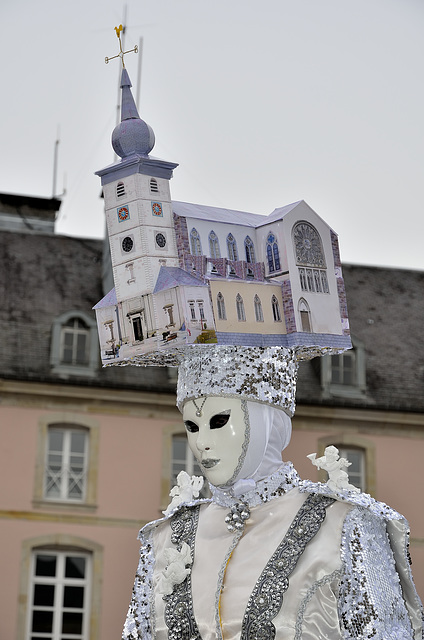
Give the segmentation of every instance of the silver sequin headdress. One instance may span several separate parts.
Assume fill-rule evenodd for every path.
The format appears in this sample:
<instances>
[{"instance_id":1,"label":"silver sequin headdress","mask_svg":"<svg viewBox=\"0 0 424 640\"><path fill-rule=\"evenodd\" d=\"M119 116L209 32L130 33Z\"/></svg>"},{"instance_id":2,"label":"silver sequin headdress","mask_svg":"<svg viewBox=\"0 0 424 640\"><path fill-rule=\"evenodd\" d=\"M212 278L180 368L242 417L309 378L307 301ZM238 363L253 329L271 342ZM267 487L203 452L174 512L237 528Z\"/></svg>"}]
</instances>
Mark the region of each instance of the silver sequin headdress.
<instances>
[{"instance_id":1,"label":"silver sequin headdress","mask_svg":"<svg viewBox=\"0 0 424 640\"><path fill-rule=\"evenodd\" d=\"M268 404L282 409L291 416L294 414L296 385L298 365L298 358L295 350L282 347L268 347L264 348L254 347L207 345L188 349L180 364L177 389L177 405L181 411L186 401L203 396L234 397Z\"/></svg>"}]
</instances>

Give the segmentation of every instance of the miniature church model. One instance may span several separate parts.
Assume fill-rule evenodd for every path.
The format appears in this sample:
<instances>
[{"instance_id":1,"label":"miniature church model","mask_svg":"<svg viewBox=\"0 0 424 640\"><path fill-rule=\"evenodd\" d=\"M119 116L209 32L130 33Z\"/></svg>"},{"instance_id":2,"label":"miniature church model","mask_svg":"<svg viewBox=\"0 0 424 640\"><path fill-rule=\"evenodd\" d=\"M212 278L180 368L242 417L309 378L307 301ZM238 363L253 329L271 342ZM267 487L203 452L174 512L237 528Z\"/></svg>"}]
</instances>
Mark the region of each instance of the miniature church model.
<instances>
[{"instance_id":1,"label":"miniature church model","mask_svg":"<svg viewBox=\"0 0 424 640\"><path fill-rule=\"evenodd\" d=\"M121 160L97 172L102 182L114 281L115 287L95 306L103 364L176 364L178 353L193 344L208 344L294 347L305 344L335 353L351 346L337 235L305 202L301 201L276 209L268 216L207 206L171 201L170 182L177 164L150 156L155 140L152 129L140 118L131 91L131 84L127 71L123 67L121 81L122 96L121 121L112 133L112 147Z\"/></svg>"}]
</instances>

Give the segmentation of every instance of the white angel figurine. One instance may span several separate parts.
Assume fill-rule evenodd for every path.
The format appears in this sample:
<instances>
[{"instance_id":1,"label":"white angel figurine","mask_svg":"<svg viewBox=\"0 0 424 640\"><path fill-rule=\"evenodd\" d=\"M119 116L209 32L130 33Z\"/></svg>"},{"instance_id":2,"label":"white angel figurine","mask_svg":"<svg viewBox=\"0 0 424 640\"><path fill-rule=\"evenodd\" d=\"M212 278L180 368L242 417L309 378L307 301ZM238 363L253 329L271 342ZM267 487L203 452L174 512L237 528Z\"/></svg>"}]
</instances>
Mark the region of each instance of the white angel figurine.
<instances>
[{"instance_id":1,"label":"white angel figurine","mask_svg":"<svg viewBox=\"0 0 424 640\"><path fill-rule=\"evenodd\" d=\"M318 468L327 471L329 477L327 483L330 489L334 491L345 490L347 489L352 491L359 492L358 488L350 484L347 469L351 464L347 459L339 456L339 450L334 446L333 445L326 447L324 455L316 459L316 453L309 454L307 457L311 460L312 464Z\"/></svg>"}]
</instances>

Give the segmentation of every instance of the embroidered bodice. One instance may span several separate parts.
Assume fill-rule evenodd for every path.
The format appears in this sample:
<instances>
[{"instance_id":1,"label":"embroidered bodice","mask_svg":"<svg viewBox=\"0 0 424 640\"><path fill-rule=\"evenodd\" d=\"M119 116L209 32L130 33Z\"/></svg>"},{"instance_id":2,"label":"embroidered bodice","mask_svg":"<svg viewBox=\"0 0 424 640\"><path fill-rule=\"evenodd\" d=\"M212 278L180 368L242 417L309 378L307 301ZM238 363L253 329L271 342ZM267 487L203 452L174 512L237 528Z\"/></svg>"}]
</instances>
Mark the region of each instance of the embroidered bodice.
<instances>
[{"instance_id":1,"label":"embroidered bodice","mask_svg":"<svg viewBox=\"0 0 424 640\"><path fill-rule=\"evenodd\" d=\"M386 521L361 504L355 505L345 497L326 496L327 489L321 485L303 484L289 463L270 477L237 496L212 487L212 499L181 507L165 519L142 530L140 562L123 637L127 640L252 640L315 640L320 637L341 640L372 637L376 640L421 638L419 601L410 597L405 604L386 529ZM182 574L168 594L161 592L161 582L169 567L169 548L183 551L182 542L190 549L190 560L185 566L187 577ZM234 505L242 503L249 509L249 516L241 528L229 531L225 518ZM399 518L396 523L398 540L391 534L393 544L401 549L404 544L403 530ZM310 499L316 500L317 510L310 510ZM408 583L408 596L413 593ZM397 560L406 554L401 551Z\"/></svg>"}]
</instances>

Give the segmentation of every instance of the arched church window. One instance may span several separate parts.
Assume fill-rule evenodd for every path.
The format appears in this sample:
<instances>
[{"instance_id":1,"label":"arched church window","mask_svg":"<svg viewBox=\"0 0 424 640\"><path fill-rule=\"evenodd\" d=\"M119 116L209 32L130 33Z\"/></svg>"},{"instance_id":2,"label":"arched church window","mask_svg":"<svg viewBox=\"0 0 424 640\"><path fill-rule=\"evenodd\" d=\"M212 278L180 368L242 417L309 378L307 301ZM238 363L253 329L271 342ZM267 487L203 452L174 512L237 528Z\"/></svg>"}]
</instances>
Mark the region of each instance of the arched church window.
<instances>
[{"instance_id":1,"label":"arched church window","mask_svg":"<svg viewBox=\"0 0 424 640\"><path fill-rule=\"evenodd\" d=\"M295 250L296 260L296 264L302 266L321 269L326 267L325 259L321 239L319 234L315 228L309 223L304 221L300 221L293 226L293 239Z\"/></svg>"},{"instance_id":2,"label":"arched church window","mask_svg":"<svg viewBox=\"0 0 424 640\"><path fill-rule=\"evenodd\" d=\"M223 294L220 291L217 296L217 304L218 318L221 320L225 320L227 319L226 314L225 302Z\"/></svg>"},{"instance_id":3,"label":"arched church window","mask_svg":"<svg viewBox=\"0 0 424 640\"><path fill-rule=\"evenodd\" d=\"M268 267L270 273L280 271L280 259L279 254L278 243L276 238L274 234L270 232L267 237L266 250L267 255Z\"/></svg>"},{"instance_id":4,"label":"arched church window","mask_svg":"<svg viewBox=\"0 0 424 640\"><path fill-rule=\"evenodd\" d=\"M254 298L254 302L255 316L257 322L262 322L264 321L263 312L261 301L258 295L256 294Z\"/></svg>"},{"instance_id":5,"label":"arched church window","mask_svg":"<svg viewBox=\"0 0 424 640\"><path fill-rule=\"evenodd\" d=\"M298 308L300 317L301 330L302 332L311 333L312 329L311 316L309 306L306 301L302 298L299 302Z\"/></svg>"},{"instance_id":6,"label":"arched church window","mask_svg":"<svg viewBox=\"0 0 424 640\"><path fill-rule=\"evenodd\" d=\"M209 240L210 256L213 258L219 258L221 257L220 252L219 241L217 236L215 232L212 230L209 235Z\"/></svg>"},{"instance_id":7,"label":"arched church window","mask_svg":"<svg viewBox=\"0 0 424 640\"><path fill-rule=\"evenodd\" d=\"M239 321L243 322L246 321L245 309L243 299L241 295L237 293L236 300L236 306L238 322Z\"/></svg>"},{"instance_id":8,"label":"arched church window","mask_svg":"<svg viewBox=\"0 0 424 640\"><path fill-rule=\"evenodd\" d=\"M253 242L249 236L247 236L244 242L245 246L246 260L248 263L252 263L256 262L255 257L255 253L254 246Z\"/></svg>"},{"instance_id":9,"label":"arched church window","mask_svg":"<svg viewBox=\"0 0 424 640\"><path fill-rule=\"evenodd\" d=\"M238 254L236 241L233 235L230 233L227 237L227 242L228 256L229 260L236 261L238 260Z\"/></svg>"},{"instance_id":10,"label":"arched church window","mask_svg":"<svg viewBox=\"0 0 424 640\"><path fill-rule=\"evenodd\" d=\"M274 294L272 297L271 305L272 303L272 309L273 317L275 322L281 322L281 317L280 308L278 300Z\"/></svg>"},{"instance_id":11,"label":"arched church window","mask_svg":"<svg viewBox=\"0 0 424 640\"><path fill-rule=\"evenodd\" d=\"M293 240L297 265L298 265L300 285L302 291L320 293L329 293L329 289L326 271L326 263L321 238L317 230L310 223L303 221L299 221L293 228Z\"/></svg>"},{"instance_id":12,"label":"arched church window","mask_svg":"<svg viewBox=\"0 0 424 640\"><path fill-rule=\"evenodd\" d=\"M192 255L198 256L202 255L202 250L200 237L198 231L194 228L193 228L190 233L190 241L191 251Z\"/></svg>"}]
</instances>

